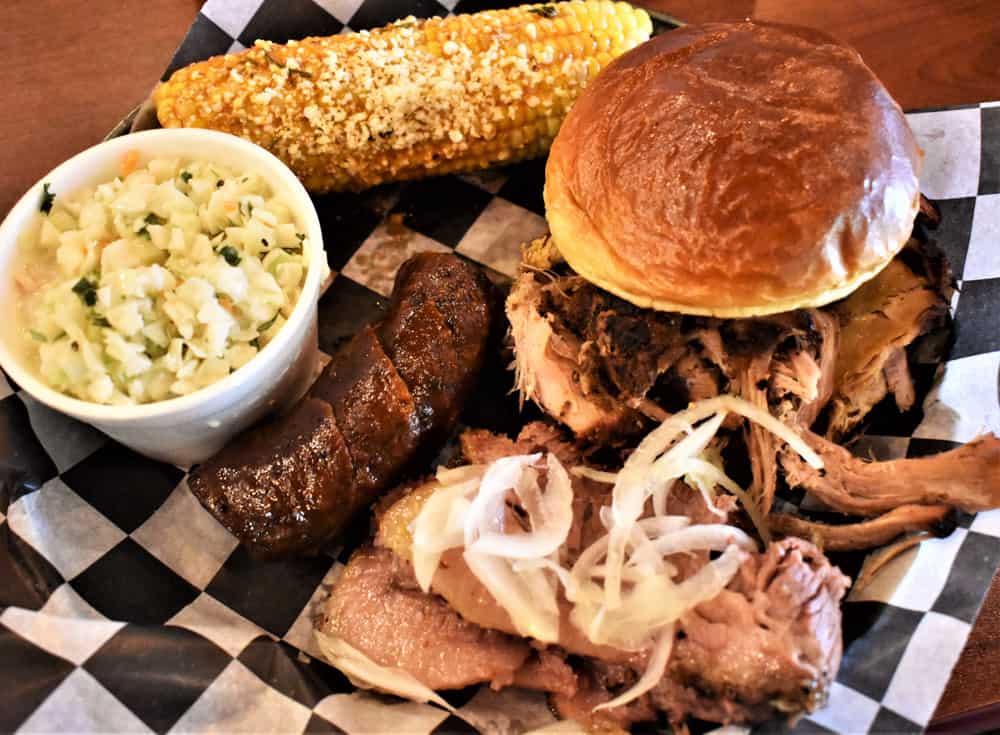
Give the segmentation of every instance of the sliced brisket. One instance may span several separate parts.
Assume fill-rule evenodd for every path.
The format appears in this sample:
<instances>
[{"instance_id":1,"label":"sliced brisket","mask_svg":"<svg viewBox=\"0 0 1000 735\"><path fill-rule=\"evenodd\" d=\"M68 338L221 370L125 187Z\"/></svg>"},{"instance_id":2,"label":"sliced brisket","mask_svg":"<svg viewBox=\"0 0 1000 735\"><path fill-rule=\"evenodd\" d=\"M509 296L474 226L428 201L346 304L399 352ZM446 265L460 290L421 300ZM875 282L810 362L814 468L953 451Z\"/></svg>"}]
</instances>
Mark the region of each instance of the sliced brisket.
<instances>
[{"instance_id":1,"label":"sliced brisket","mask_svg":"<svg viewBox=\"0 0 1000 735\"><path fill-rule=\"evenodd\" d=\"M850 582L813 545L795 538L771 545L764 553L749 555L734 581L716 598L697 607L682 619L668 666L668 672L650 693L631 703L592 717L589 710L635 683L642 669L624 664L590 661L582 665L579 690L573 698L555 697L560 713L597 724L611 718L619 727L654 718L657 712L664 712L673 724L691 717L718 722L754 722L769 719L779 713L811 711L822 705L839 667L842 651L840 602Z\"/></svg>"},{"instance_id":2,"label":"sliced brisket","mask_svg":"<svg viewBox=\"0 0 1000 735\"><path fill-rule=\"evenodd\" d=\"M575 676L559 656L547 651L534 651L524 639L479 627L462 618L441 598L423 593L416 585L409 566L389 550L368 547L355 552L334 586L320 628L341 638L379 665L404 670L432 689L454 689L480 683L488 683L497 688L512 684L570 695L575 691Z\"/></svg>"}]
</instances>

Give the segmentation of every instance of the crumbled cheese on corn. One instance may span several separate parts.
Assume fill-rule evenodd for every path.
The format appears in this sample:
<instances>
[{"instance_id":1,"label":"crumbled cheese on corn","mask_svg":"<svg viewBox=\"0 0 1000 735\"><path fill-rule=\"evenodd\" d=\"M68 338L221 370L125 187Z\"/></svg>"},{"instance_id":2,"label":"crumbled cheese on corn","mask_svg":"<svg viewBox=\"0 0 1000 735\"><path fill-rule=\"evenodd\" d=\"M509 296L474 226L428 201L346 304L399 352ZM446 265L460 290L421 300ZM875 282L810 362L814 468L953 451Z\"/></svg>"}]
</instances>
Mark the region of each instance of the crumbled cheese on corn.
<instances>
[{"instance_id":1,"label":"crumbled cheese on corn","mask_svg":"<svg viewBox=\"0 0 1000 735\"><path fill-rule=\"evenodd\" d=\"M611 59L648 38L651 27L646 14L623 3L590 0L557 4L554 17L525 7L425 20L409 18L374 31L294 41L283 46L260 40L244 53L209 60L177 72L157 93L158 114L163 125L206 126L240 135L269 148L293 168L309 187L316 189L367 186L390 178L405 178L436 169L442 172L480 167L541 152L554 137L562 117L588 81ZM235 68L243 79L237 82L230 75Z\"/></svg>"}]
</instances>

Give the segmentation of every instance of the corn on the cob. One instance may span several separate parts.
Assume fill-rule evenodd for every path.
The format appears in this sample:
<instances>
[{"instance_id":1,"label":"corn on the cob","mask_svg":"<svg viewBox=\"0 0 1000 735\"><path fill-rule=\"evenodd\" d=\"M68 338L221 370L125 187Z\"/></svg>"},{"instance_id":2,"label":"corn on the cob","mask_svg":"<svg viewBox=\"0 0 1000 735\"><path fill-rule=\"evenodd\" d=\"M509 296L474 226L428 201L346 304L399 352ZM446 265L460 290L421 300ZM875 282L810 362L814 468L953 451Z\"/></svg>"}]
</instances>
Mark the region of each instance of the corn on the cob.
<instances>
[{"instance_id":1,"label":"corn on the cob","mask_svg":"<svg viewBox=\"0 0 1000 735\"><path fill-rule=\"evenodd\" d=\"M212 58L179 70L153 94L159 120L164 127L204 127L234 133L269 149L293 169L310 191L360 189L387 181L472 170L540 155L548 148L564 116L589 79L615 57L648 39L652 29L647 13L628 5L604 0L576 1L538 5L421 21L410 18L373 31L304 40L281 45L260 41L243 53Z\"/></svg>"}]
</instances>

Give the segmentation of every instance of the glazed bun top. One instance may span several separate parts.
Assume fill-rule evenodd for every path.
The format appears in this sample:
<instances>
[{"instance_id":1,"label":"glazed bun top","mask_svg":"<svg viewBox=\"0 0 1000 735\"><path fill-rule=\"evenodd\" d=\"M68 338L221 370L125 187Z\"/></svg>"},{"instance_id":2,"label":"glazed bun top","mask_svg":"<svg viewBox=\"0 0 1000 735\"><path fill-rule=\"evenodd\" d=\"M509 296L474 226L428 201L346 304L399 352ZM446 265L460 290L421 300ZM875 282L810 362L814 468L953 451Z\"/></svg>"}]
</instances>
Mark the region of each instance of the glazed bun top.
<instances>
[{"instance_id":1,"label":"glazed bun top","mask_svg":"<svg viewBox=\"0 0 1000 735\"><path fill-rule=\"evenodd\" d=\"M815 30L783 25L746 22L690 26L663 34L617 59L594 79L570 111L553 144L546 169L545 210L556 245L573 269L591 282L639 306L699 315L746 317L826 304L850 293L881 270L908 240L919 205L918 178L922 155L898 105L854 50Z\"/></svg>"}]
</instances>

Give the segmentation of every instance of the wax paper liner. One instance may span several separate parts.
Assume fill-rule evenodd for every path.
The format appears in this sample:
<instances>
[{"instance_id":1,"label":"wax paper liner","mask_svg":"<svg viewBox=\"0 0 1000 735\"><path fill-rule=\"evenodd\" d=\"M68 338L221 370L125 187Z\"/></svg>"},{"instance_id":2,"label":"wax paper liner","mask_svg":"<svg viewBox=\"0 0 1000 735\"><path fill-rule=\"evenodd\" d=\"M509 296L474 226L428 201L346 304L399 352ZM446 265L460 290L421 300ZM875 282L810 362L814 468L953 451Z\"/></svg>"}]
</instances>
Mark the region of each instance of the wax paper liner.
<instances>
[{"instance_id":1,"label":"wax paper liner","mask_svg":"<svg viewBox=\"0 0 1000 735\"><path fill-rule=\"evenodd\" d=\"M52 412L0 377L0 682L0 731L57 732L156 731L402 733L417 735L448 732L520 733L556 724L542 694L474 688L446 694L457 713L355 690L344 676L320 660L310 632L314 618L352 545L312 559L263 563L252 561L189 493L182 471L138 456L95 431ZM919 410L876 422L877 433L865 437L859 448L883 458L927 455L1000 427L998 384L1000 349L1000 105L984 104L908 115L926 155L923 192L938 202L944 219L932 239L945 251L960 282L954 303L958 337L948 362L914 370L927 396ZM883 733L920 732L930 719L1000 561L1000 512L963 517L951 536L926 543L892 563L873 584L844 604L845 657L827 707L797 723L796 732ZM328 354L383 308L396 267L411 254L426 250L458 253L483 265L498 282L515 273L519 244L544 232L542 192L544 161L531 161L512 168L383 187L359 194L315 196L334 280L320 302L320 344ZM265 38L277 41L370 28L407 14L419 16L479 10L481 3L427 0L209 0L198 15L169 69ZM498 364L465 421L471 424L511 431L520 419L506 391L510 378ZM859 559L837 559L855 574Z\"/></svg>"}]
</instances>

